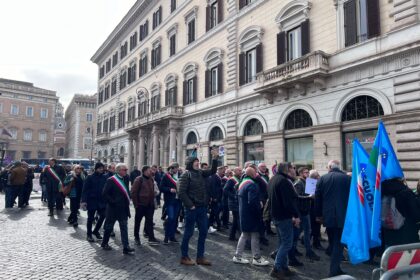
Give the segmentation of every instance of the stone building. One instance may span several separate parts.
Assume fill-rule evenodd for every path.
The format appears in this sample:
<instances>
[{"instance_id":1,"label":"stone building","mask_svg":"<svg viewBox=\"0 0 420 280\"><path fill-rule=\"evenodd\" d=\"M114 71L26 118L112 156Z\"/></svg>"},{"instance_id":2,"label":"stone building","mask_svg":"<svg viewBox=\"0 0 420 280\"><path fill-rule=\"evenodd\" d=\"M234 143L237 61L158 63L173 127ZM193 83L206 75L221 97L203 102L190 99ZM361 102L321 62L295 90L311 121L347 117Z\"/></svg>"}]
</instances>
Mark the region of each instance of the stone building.
<instances>
[{"instance_id":1,"label":"stone building","mask_svg":"<svg viewBox=\"0 0 420 280\"><path fill-rule=\"evenodd\" d=\"M97 158L103 160L125 160L129 165L158 164L165 166L174 159L181 163L196 145L201 161L208 161L209 151L213 146L224 146L225 156L220 160L228 166L241 165L247 160L264 161L270 165L282 161L291 161L299 165L309 165L325 173L328 159L339 159L347 170L351 169L351 143L356 136L367 149L371 149L379 119L385 123L410 185L420 177L420 96L418 84L420 80L420 45L419 0L291 0L187 0L157 1L137 1L93 56L92 61L98 65Z\"/></svg>"},{"instance_id":2,"label":"stone building","mask_svg":"<svg viewBox=\"0 0 420 280\"><path fill-rule=\"evenodd\" d=\"M0 125L8 130L12 136L7 139L6 161L18 160L32 158L48 158L57 155L58 150L55 149L55 138L56 112L58 108L62 107L57 96L55 91L43 89L36 87L31 83L5 79L0 79Z\"/></svg>"},{"instance_id":3,"label":"stone building","mask_svg":"<svg viewBox=\"0 0 420 280\"><path fill-rule=\"evenodd\" d=\"M94 131L96 124L96 109L97 95L89 95L75 94L65 112L66 132L66 158L87 159L93 158L93 147Z\"/></svg>"}]
</instances>

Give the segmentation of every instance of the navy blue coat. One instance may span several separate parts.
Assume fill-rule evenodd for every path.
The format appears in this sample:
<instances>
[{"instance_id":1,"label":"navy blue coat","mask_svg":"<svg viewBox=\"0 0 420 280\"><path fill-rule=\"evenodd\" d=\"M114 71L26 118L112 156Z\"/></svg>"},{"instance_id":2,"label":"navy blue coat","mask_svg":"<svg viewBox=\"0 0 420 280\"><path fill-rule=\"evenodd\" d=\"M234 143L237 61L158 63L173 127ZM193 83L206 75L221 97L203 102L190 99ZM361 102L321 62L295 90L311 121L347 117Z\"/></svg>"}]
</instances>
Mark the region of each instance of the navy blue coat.
<instances>
[{"instance_id":1,"label":"navy blue coat","mask_svg":"<svg viewBox=\"0 0 420 280\"><path fill-rule=\"evenodd\" d=\"M224 195L227 197L229 210L234 212L234 211L238 212L239 211L238 192L239 182L241 180L232 178L228 180L227 181L224 187Z\"/></svg>"},{"instance_id":2,"label":"navy blue coat","mask_svg":"<svg viewBox=\"0 0 420 280\"><path fill-rule=\"evenodd\" d=\"M213 200L217 200L218 204L222 202L223 191L222 178L216 174L214 174L209 178L210 190L210 196Z\"/></svg>"},{"instance_id":3,"label":"navy blue coat","mask_svg":"<svg viewBox=\"0 0 420 280\"><path fill-rule=\"evenodd\" d=\"M259 232L259 227L261 219L261 209L259 189L258 185L253 179L250 183L246 182L241 183L240 187L238 191L239 205L240 224L243 232ZM251 179L248 177L246 177L242 180Z\"/></svg>"},{"instance_id":4,"label":"navy blue coat","mask_svg":"<svg viewBox=\"0 0 420 280\"><path fill-rule=\"evenodd\" d=\"M84 183L82 192L82 196L81 201L87 204L87 210L94 210L105 209L106 205L105 201L103 199L102 194L107 178L104 174L100 174L96 172L94 174L88 175Z\"/></svg>"},{"instance_id":5,"label":"navy blue coat","mask_svg":"<svg viewBox=\"0 0 420 280\"><path fill-rule=\"evenodd\" d=\"M164 201L167 205L168 204L175 202L176 198L176 193L173 193L170 191L172 188L177 189L176 182L174 185L173 181L167 176L172 176L168 173L166 174L165 174L161 180L159 187L159 189L164 195Z\"/></svg>"},{"instance_id":6,"label":"navy blue coat","mask_svg":"<svg viewBox=\"0 0 420 280\"><path fill-rule=\"evenodd\" d=\"M116 184L111 177L106 180L102 195L104 199L107 204L106 211L106 218L109 219L115 218L116 220L125 219L128 217L131 217L129 205L130 205L130 201L128 200L126 196L119 188ZM123 179L126 186L130 185L129 184L129 177L127 176L123 178ZM129 197L130 195L129 191L128 193Z\"/></svg>"}]
</instances>

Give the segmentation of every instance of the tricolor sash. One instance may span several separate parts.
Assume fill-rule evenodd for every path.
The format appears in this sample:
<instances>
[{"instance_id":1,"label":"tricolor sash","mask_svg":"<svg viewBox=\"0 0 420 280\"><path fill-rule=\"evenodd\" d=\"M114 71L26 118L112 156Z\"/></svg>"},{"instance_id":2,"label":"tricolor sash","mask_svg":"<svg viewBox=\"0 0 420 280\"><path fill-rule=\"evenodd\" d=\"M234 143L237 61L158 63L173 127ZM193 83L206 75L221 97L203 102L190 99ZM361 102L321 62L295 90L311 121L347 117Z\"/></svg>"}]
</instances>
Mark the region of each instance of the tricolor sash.
<instances>
[{"instance_id":1,"label":"tricolor sash","mask_svg":"<svg viewBox=\"0 0 420 280\"><path fill-rule=\"evenodd\" d=\"M59 182L58 185L58 190L61 191L62 191L63 184L57 173L56 173L54 169L49 166L47 166L46 169L51 175L54 178Z\"/></svg>"},{"instance_id":2,"label":"tricolor sash","mask_svg":"<svg viewBox=\"0 0 420 280\"><path fill-rule=\"evenodd\" d=\"M177 184L177 181L168 173L166 173L166 175L171 182L175 185Z\"/></svg>"},{"instance_id":3,"label":"tricolor sash","mask_svg":"<svg viewBox=\"0 0 420 280\"><path fill-rule=\"evenodd\" d=\"M264 175L260 174L260 176L266 183L267 185L268 183L268 181Z\"/></svg>"},{"instance_id":4,"label":"tricolor sash","mask_svg":"<svg viewBox=\"0 0 420 280\"><path fill-rule=\"evenodd\" d=\"M252 179L248 178L245 178L241 183L239 186L238 191L242 189L244 187L251 184L255 184L255 183Z\"/></svg>"},{"instance_id":5,"label":"tricolor sash","mask_svg":"<svg viewBox=\"0 0 420 280\"><path fill-rule=\"evenodd\" d=\"M113 175L115 176L110 177L112 181L116 184L120 191L124 194L128 201L128 203L130 203L130 199L127 188L123 180L121 180L117 175Z\"/></svg>"}]
</instances>

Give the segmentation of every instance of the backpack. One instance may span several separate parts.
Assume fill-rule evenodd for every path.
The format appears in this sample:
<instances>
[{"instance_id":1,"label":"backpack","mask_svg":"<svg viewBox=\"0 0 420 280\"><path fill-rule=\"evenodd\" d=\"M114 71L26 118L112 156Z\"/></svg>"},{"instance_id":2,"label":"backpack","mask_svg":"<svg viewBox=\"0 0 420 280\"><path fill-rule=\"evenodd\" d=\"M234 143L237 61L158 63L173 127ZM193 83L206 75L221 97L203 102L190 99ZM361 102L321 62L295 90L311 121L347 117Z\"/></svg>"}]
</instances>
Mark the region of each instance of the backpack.
<instances>
[{"instance_id":1,"label":"backpack","mask_svg":"<svg viewBox=\"0 0 420 280\"><path fill-rule=\"evenodd\" d=\"M383 196L382 200L381 223L383 228L394 230L397 230L401 228L404 224L405 220L404 216L400 213L396 207L396 201L394 197L388 196Z\"/></svg>"}]
</instances>

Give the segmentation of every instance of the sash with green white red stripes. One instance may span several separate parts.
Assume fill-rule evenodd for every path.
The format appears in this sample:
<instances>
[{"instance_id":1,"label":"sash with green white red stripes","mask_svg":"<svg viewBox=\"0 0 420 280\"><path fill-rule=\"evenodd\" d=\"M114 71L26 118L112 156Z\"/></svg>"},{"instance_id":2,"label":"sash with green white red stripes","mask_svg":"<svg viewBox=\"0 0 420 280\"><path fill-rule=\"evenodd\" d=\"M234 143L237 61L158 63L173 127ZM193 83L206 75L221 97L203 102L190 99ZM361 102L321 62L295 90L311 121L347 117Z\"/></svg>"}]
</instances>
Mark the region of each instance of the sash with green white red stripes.
<instances>
[{"instance_id":1,"label":"sash with green white red stripes","mask_svg":"<svg viewBox=\"0 0 420 280\"><path fill-rule=\"evenodd\" d=\"M177 181L168 173L166 173L166 175L171 182L176 186L177 185Z\"/></svg>"},{"instance_id":2,"label":"sash with green white red stripes","mask_svg":"<svg viewBox=\"0 0 420 280\"><path fill-rule=\"evenodd\" d=\"M124 194L128 201L129 204L130 202L130 198L128 192L128 190L123 180L122 180L116 175L115 175L111 177L111 180L116 184L120 191Z\"/></svg>"},{"instance_id":3,"label":"sash with green white red stripes","mask_svg":"<svg viewBox=\"0 0 420 280\"><path fill-rule=\"evenodd\" d=\"M244 187L251 184L254 184L254 181L253 180L249 178L245 178L241 183L239 186L238 191L242 189Z\"/></svg>"},{"instance_id":4,"label":"sash with green white red stripes","mask_svg":"<svg viewBox=\"0 0 420 280\"><path fill-rule=\"evenodd\" d=\"M49 166L47 166L46 169L59 183L58 184L58 190L61 191L63 186L63 184L60 178L53 168L52 168Z\"/></svg>"}]
</instances>

